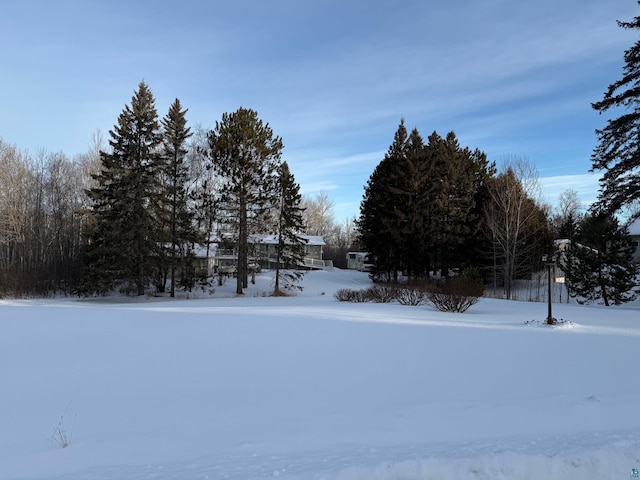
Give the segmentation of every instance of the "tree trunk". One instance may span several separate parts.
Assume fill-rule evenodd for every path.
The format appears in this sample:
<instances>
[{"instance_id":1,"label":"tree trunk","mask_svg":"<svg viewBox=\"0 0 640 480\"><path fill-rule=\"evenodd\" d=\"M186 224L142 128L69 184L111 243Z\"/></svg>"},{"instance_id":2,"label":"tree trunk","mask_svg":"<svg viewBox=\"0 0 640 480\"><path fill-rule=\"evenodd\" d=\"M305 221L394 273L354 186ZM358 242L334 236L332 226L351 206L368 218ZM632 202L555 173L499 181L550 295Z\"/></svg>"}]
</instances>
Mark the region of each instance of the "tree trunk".
<instances>
[{"instance_id":1,"label":"tree trunk","mask_svg":"<svg viewBox=\"0 0 640 480\"><path fill-rule=\"evenodd\" d=\"M248 240L247 236L247 216L246 193L247 192L241 191L239 201L239 229L238 246L237 265L236 292L239 296L243 294L243 287L246 282L247 250L247 244Z\"/></svg>"}]
</instances>

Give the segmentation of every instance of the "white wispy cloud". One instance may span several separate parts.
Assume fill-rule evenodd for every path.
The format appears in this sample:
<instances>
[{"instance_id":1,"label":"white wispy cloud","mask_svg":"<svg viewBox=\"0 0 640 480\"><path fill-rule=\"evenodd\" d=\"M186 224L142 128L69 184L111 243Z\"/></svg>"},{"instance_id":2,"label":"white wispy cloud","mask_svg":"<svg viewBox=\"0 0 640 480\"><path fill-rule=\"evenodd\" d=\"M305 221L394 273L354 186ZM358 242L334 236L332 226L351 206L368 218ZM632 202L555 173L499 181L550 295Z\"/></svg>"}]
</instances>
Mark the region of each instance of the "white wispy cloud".
<instances>
[{"instance_id":1,"label":"white wispy cloud","mask_svg":"<svg viewBox=\"0 0 640 480\"><path fill-rule=\"evenodd\" d=\"M614 20L633 18L638 5L630 0L540 0L534 3L505 0L426 2L419 0L396 1L332 0L301 2L293 0L214 2L184 0L178 8L167 0L160 0L149 10L143 2L67 0L63 2L8 2L0 19L0 43L15 46L4 53L0 90L6 93L0 99L0 131L6 141L34 151L39 147L72 154L85 151L91 135L97 128L108 133L141 79L150 84L161 116L177 96L188 110L188 121L211 129L222 114L242 106L255 109L285 141L284 155L301 185L308 193L327 189L344 209L359 205L363 186L391 142L400 118L426 136L435 130L442 135L453 129L464 146L481 149L493 157L512 153L529 157L546 177L577 181L589 167L589 155L600 119L594 117L589 105L619 76L623 51L636 40L634 33L619 28ZM585 202L594 197L598 185L582 179Z\"/></svg>"},{"instance_id":2,"label":"white wispy cloud","mask_svg":"<svg viewBox=\"0 0 640 480\"><path fill-rule=\"evenodd\" d=\"M594 173L584 173L586 174L567 175L544 177L539 178L543 191L543 199L552 206L558 206L559 197L563 192L569 189L576 191L578 195L579 200L585 209L596 201L599 187L598 182L601 175Z\"/></svg>"}]
</instances>

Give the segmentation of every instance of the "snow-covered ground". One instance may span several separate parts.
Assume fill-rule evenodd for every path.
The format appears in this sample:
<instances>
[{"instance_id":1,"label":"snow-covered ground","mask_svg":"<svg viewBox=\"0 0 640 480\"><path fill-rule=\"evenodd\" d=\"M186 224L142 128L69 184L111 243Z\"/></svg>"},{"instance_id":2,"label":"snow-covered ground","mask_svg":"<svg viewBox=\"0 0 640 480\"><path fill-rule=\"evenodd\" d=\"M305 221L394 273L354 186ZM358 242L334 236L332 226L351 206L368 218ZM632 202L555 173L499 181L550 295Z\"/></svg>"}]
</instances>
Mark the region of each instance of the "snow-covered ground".
<instances>
[{"instance_id":1,"label":"snow-covered ground","mask_svg":"<svg viewBox=\"0 0 640 480\"><path fill-rule=\"evenodd\" d=\"M546 318L546 304L483 299L464 314L439 313L430 307L404 307L397 304L352 304L336 302L332 294L340 288L366 288L370 283L365 273L337 270L307 274L303 283L305 290L293 298L264 297L271 288L269 272L262 274L243 298L232 298L233 280L218 288L214 298L183 300L0 300L0 479L241 479L510 479L628 479L631 469L640 465L640 304L606 309L598 306L554 305L554 316L571 322L554 328L529 321ZM68 436L69 446L61 449L53 435L55 430Z\"/></svg>"}]
</instances>

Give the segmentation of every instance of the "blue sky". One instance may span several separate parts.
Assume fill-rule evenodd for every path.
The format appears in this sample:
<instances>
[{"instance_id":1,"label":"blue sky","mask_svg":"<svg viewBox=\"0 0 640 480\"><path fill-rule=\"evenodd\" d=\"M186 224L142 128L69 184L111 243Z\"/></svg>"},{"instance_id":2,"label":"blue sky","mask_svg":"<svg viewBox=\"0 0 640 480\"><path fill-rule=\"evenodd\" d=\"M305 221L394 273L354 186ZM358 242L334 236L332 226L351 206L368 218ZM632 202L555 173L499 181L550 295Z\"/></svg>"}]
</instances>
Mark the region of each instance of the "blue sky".
<instances>
[{"instance_id":1,"label":"blue sky","mask_svg":"<svg viewBox=\"0 0 640 480\"><path fill-rule=\"evenodd\" d=\"M425 137L436 130L441 136L453 130L463 146L481 149L498 162L510 156L525 157L537 166L547 202L555 205L558 194L567 188L578 190L581 201L590 203L597 194L597 175L589 174L591 152L596 142L594 131L607 120L589 107L621 73L624 51L636 41L636 33L616 27L616 19L628 20L640 13L636 0L539 0L533 3L508 0L337 1L331 0L214 1L57 0L4 2L0 19L0 43L3 47L0 80L0 138L34 154L40 149L74 155L88 150L92 135L98 128L106 136L142 79L152 88L160 117L164 116L175 97L188 109L189 124L212 128L223 113L250 107L284 139L283 155L306 195L327 190L339 221L357 215L366 181L388 148L401 118Z\"/></svg>"}]
</instances>

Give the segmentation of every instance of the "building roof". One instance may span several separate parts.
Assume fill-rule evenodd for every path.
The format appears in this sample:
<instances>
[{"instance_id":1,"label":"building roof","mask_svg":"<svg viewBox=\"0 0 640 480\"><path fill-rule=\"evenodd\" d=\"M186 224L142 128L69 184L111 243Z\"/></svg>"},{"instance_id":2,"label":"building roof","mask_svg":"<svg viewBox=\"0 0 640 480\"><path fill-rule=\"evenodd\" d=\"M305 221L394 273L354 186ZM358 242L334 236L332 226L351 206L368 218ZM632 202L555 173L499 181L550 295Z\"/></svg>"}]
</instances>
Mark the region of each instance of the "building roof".
<instances>
[{"instance_id":1,"label":"building roof","mask_svg":"<svg viewBox=\"0 0 640 480\"><path fill-rule=\"evenodd\" d=\"M277 244L277 235L259 235L257 236L252 236L249 240L250 243L263 244ZM326 245L322 236L300 235L303 239L307 240L306 245L313 246L322 246ZM194 251L196 257L203 258L207 256L206 253L207 252L206 245L196 244ZM217 244L214 240L210 245L209 250L209 257L215 256L217 248Z\"/></svg>"},{"instance_id":2,"label":"building roof","mask_svg":"<svg viewBox=\"0 0 640 480\"><path fill-rule=\"evenodd\" d=\"M322 236L300 235L300 237L306 240L306 245L310 245L323 246L326 244L325 243ZM256 239L256 243L261 244L276 244L278 241L277 235L264 235Z\"/></svg>"}]
</instances>

